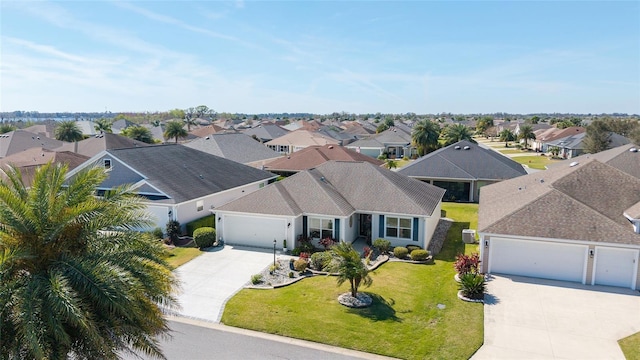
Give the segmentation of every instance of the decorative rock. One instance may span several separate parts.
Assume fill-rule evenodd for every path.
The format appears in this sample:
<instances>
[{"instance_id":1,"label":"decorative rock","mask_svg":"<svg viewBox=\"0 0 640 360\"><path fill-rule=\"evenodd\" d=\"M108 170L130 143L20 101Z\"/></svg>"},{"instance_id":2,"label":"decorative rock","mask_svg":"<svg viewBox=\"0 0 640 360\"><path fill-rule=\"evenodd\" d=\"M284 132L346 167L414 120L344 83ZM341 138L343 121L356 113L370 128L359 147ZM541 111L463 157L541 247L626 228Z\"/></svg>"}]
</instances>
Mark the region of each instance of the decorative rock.
<instances>
[{"instance_id":1,"label":"decorative rock","mask_svg":"<svg viewBox=\"0 0 640 360\"><path fill-rule=\"evenodd\" d=\"M458 291L457 296L460 299L464 301L476 303L484 303L484 299L472 299L464 296L462 290Z\"/></svg>"},{"instance_id":2,"label":"decorative rock","mask_svg":"<svg viewBox=\"0 0 640 360\"><path fill-rule=\"evenodd\" d=\"M357 293L355 297L351 296L350 292L339 295L338 300L342 305L352 308L361 308L370 306L372 303L372 298L368 295L364 293Z\"/></svg>"}]
</instances>

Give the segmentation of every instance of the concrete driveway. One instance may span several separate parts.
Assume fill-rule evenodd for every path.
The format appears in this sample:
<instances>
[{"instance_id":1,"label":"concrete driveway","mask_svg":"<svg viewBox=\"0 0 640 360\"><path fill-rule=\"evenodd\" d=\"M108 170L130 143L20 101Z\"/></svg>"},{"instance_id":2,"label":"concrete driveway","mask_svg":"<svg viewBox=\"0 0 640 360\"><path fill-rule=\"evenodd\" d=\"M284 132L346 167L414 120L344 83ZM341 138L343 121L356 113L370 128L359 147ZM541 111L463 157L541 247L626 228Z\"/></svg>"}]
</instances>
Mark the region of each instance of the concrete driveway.
<instances>
[{"instance_id":1,"label":"concrete driveway","mask_svg":"<svg viewBox=\"0 0 640 360\"><path fill-rule=\"evenodd\" d=\"M579 284L512 276L493 276L488 283L488 300L484 306L484 344L472 358L476 360L487 359L625 359L616 341L640 330L640 293L626 289L601 286L586 286Z\"/></svg>"},{"instance_id":2,"label":"concrete driveway","mask_svg":"<svg viewBox=\"0 0 640 360\"><path fill-rule=\"evenodd\" d=\"M223 248L216 248L199 256L178 268L174 271L181 283L181 288L177 297L182 309L177 313L181 316L210 321L219 322L223 312L226 301L242 288L249 281L252 275L260 272L273 261L273 252L266 249L235 247L226 244Z\"/></svg>"}]
</instances>

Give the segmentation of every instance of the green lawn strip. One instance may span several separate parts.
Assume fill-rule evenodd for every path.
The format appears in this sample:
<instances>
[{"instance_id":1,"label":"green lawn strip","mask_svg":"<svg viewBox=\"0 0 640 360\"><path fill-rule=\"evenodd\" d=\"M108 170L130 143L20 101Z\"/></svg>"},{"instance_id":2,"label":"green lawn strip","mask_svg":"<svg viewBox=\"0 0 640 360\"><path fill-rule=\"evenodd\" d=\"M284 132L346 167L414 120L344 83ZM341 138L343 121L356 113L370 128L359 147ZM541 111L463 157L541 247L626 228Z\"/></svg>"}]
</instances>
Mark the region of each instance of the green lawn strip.
<instances>
[{"instance_id":1,"label":"green lawn strip","mask_svg":"<svg viewBox=\"0 0 640 360\"><path fill-rule=\"evenodd\" d=\"M624 355L627 360L640 360L640 332L639 332L618 341L619 345L623 351Z\"/></svg>"},{"instance_id":2,"label":"green lawn strip","mask_svg":"<svg viewBox=\"0 0 640 360\"><path fill-rule=\"evenodd\" d=\"M530 153L530 151L525 151L517 149L500 149L502 150L497 150L501 153L506 155L507 154L523 154Z\"/></svg>"},{"instance_id":3,"label":"green lawn strip","mask_svg":"<svg viewBox=\"0 0 640 360\"><path fill-rule=\"evenodd\" d=\"M476 251L478 245L464 245L461 240L461 229L470 227L477 228L477 204L462 204L452 203L443 205L448 217L463 220L453 224L441 253L437 257L434 265L417 265L391 262L383 265L372 274L373 286L360 289L374 296L373 306L365 309L349 309L339 304L336 299L339 294L348 291L348 284L337 287L335 277L313 277L283 288L272 290L243 289L226 304L222 322L228 325L297 338L368 352L407 359L440 358L468 358L483 344L483 304L467 303L456 298L457 284L453 279L454 274L453 263L455 255L460 252ZM444 304L446 309L438 309L437 304Z\"/></svg>"},{"instance_id":4,"label":"green lawn strip","mask_svg":"<svg viewBox=\"0 0 640 360\"><path fill-rule=\"evenodd\" d=\"M168 255L167 260L170 265L174 268L176 268L182 265L203 253L197 248L175 247L175 248L167 250Z\"/></svg>"},{"instance_id":5,"label":"green lawn strip","mask_svg":"<svg viewBox=\"0 0 640 360\"><path fill-rule=\"evenodd\" d=\"M530 168L543 170L547 168L544 166L563 160L551 160L544 156L519 156L517 157L513 157L512 160L525 165L529 166Z\"/></svg>"}]
</instances>

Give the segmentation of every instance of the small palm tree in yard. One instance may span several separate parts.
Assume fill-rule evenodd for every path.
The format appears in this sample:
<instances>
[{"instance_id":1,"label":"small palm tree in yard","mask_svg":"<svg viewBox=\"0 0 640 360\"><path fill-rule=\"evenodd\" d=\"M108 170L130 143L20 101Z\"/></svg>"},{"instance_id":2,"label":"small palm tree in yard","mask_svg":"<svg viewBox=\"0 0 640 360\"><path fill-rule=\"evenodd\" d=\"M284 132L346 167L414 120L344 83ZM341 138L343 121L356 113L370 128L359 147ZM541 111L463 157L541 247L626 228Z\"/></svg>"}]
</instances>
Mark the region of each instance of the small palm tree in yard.
<instances>
[{"instance_id":1,"label":"small palm tree in yard","mask_svg":"<svg viewBox=\"0 0 640 360\"><path fill-rule=\"evenodd\" d=\"M161 243L131 230L150 224L144 205L138 198L129 195L129 187L117 188L97 198L94 190L107 178L104 169L94 168L77 173L72 179L66 181L67 167L48 164L36 170L31 186L27 189L18 170L5 170L6 180L0 180L0 353L2 358L19 359L115 359L124 351L139 351L148 355L163 357L156 336L165 334L169 331L160 306L174 307L173 289L177 282L164 258L166 254Z\"/></svg>"},{"instance_id":2,"label":"small palm tree in yard","mask_svg":"<svg viewBox=\"0 0 640 360\"><path fill-rule=\"evenodd\" d=\"M338 286L347 281L349 282L351 291L351 297L357 297L358 289L361 285L368 286L372 285L372 279L369 275L369 270L360 258L360 254L353 248L351 244L342 241L331 248L331 253L334 260L331 271L338 273L337 281Z\"/></svg>"},{"instance_id":3,"label":"small palm tree in yard","mask_svg":"<svg viewBox=\"0 0 640 360\"><path fill-rule=\"evenodd\" d=\"M55 129L55 137L57 140L71 142L83 140L83 135L81 130L76 122L69 120L67 121L60 121L57 125Z\"/></svg>"}]
</instances>

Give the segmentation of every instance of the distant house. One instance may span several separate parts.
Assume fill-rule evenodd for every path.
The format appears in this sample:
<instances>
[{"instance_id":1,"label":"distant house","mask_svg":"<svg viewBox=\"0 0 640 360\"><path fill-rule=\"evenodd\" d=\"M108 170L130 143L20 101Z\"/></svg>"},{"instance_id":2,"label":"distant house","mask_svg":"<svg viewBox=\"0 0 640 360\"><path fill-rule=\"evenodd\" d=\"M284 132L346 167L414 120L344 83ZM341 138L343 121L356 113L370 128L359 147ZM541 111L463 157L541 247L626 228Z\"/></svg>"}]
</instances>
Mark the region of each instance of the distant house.
<instances>
[{"instance_id":1,"label":"distant house","mask_svg":"<svg viewBox=\"0 0 640 360\"><path fill-rule=\"evenodd\" d=\"M303 171L229 203L216 209L216 221L217 235L227 243L259 247L271 247L275 238L280 246L285 238L289 247L296 247L298 236L310 237L314 242L327 237L351 243L360 237L367 239L386 238L395 246L417 245L427 249L440 218L441 202L444 190L423 182L418 181L366 162L329 161L313 169Z\"/></svg>"},{"instance_id":2,"label":"distant house","mask_svg":"<svg viewBox=\"0 0 640 360\"><path fill-rule=\"evenodd\" d=\"M613 286L640 289L639 263L640 247L640 178L629 173L639 171L640 154L634 147L622 153L617 149L606 155L610 164L601 162L595 157L580 156L570 163L564 162L545 171L531 174L481 188L478 226L480 237L481 271L485 273L496 273L576 282L584 284ZM628 165L635 166L621 171Z\"/></svg>"},{"instance_id":3,"label":"distant house","mask_svg":"<svg viewBox=\"0 0 640 360\"><path fill-rule=\"evenodd\" d=\"M562 138L546 142L547 150L550 151L554 148L558 148L558 156L566 159L570 159L585 153L585 149L584 141L586 136L586 132L580 132L582 133L575 134ZM610 135L608 149L631 143L629 139L621 135L611 132Z\"/></svg>"},{"instance_id":4,"label":"distant house","mask_svg":"<svg viewBox=\"0 0 640 360\"><path fill-rule=\"evenodd\" d=\"M30 148L30 149L19 152L0 159L0 168L6 168L10 166L20 170L25 184L30 185L33 179L36 168L50 162L56 164L60 163L68 166L70 171L86 161L89 157L71 152L67 151L53 151L41 148ZM3 173L0 173L1 178Z\"/></svg>"},{"instance_id":5,"label":"distant house","mask_svg":"<svg viewBox=\"0 0 640 360\"><path fill-rule=\"evenodd\" d=\"M21 129L38 135L46 137L53 139L55 138L55 130L57 122L53 120L49 120L41 124L34 125Z\"/></svg>"},{"instance_id":6,"label":"distant house","mask_svg":"<svg viewBox=\"0 0 640 360\"><path fill-rule=\"evenodd\" d=\"M447 190L443 200L454 201L477 202L479 198L480 188L486 185L528 174L522 165L507 157L493 150L485 148L477 144L463 140L428 154L422 157L399 170L399 173L437 186Z\"/></svg>"},{"instance_id":7,"label":"distant house","mask_svg":"<svg viewBox=\"0 0 640 360\"><path fill-rule=\"evenodd\" d=\"M295 152L310 146L337 145L341 145L340 141L319 133L306 130L295 130L297 131L292 131L280 137L265 143L266 146L275 151L282 154L287 154Z\"/></svg>"},{"instance_id":8,"label":"distant house","mask_svg":"<svg viewBox=\"0 0 640 360\"><path fill-rule=\"evenodd\" d=\"M322 146L311 146L283 157L282 156L277 159L267 163L264 169L276 174L284 176L289 176L300 171L314 168L328 161L334 160L341 161L363 161L368 162L376 166L380 166L384 163L377 159L372 158L341 146L328 145Z\"/></svg>"},{"instance_id":9,"label":"distant house","mask_svg":"<svg viewBox=\"0 0 640 360\"><path fill-rule=\"evenodd\" d=\"M208 125L193 129L191 132L191 135L201 138L214 134L224 133L229 130L226 130L219 126L215 125L211 124L213 125Z\"/></svg>"},{"instance_id":10,"label":"distant house","mask_svg":"<svg viewBox=\"0 0 640 360\"><path fill-rule=\"evenodd\" d=\"M185 146L247 165L254 167L260 168L265 164L270 161L281 157L281 154L275 152L261 143L246 135L241 133L230 133L228 134L214 134L188 142Z\"/></svg>"},{"instance_id":11,"label":"distant house","mask_svg":"<svg viewBox=\"0 0 640 360\"><path fill-rule=\"evenodd\" d=\"M367 138L356 141L344 146L371 157L376 158L384 153L388 158L393 159L407 157L413 157L417 155L417 150L413 147L410 130L399 127L392 127L380 133Z\"/></svg>"},{"instance_id":12,"label":"distant house","mask_svg":"<svg viewBox=\"0 0 640 360\"><path fill-rule=\"evenodd\" d=\"M640 179L640 156L638 156L638 152L639 146L632 144L627 144L594 154L584 154L572 159L571 163L575 163L579 164L594 159L611 166L632 176ZM567 162L558 162L548 166L549 169L554 169L558 167L566 167Z\"/></svg>"},{"instance_id":13,"label":"distant house","mask_svg":"<svg viewBox=\"0 0 640 360\"><path fill-rule=\"evenodd\" d=\"M245 130L241 132L251 137L254 137L265 143L285 135L290 132L279 125L267 122L263 122L256 126Z\"/></svg>"},{"instance_id":14,"label":"distant house","mask_svg":"<svg viewBox=\"0 0 640 360\"><path fill-rule=\"evenodd\" d=\"M210 210L257 190L276 178L273 174L181 145L153 145L153 146L108 150L103 151L85 162L69 173L68 177L73 177L77 172L90 166L103 166L108 172L108 178L98 186L98 191L106 191L125 184L133 184L133 192L145 198L145 203L149 212L153 215L154 227L164 228L168 220L176 220L183 224L211 214Z\"/></svg>"},{"instance_id":15,"label":"distant house","mask_svg":"<svg viewBox=\"0 0 640 360\"><path fill-rule=\"evenodd\" d=\"M564 129L551 128L546 130L543 130L540 134L536 134L536 139L531 142L532 148L536 151L545 153L549 151L548 143L553 141L567 137L573 135L584 133L586 129L582 127L568 127Z\"/></svg>"},{"instance_id":16,"label":"distant house","mask_svg":"<svg viewBox=\"0 0 640 360\"><path fill-rule=\"evenodd\" d=\"M111 124L111 129L114 134L119 134L125 129L128 127L136 125L136 124L128 120L124 119L120 119L115 121Z\"/></svg>"},{"instance_id":17,"label":"distant house","mask_svg":"<svg viewBox=\"0 0 640 360\"><path fill-rule=\"evenodd\" d=\"M74 152L89 157L91 157L105 150L128 148L134 147L149 146L149 144L116 134L108 133L98 134L75 143L68 143L55 150L60 151L62 150Z\"/></svg>"},{"instance_id":18,"label":"distant house","mask_svg":"<svg viewBox=\"0 0 640 360\"><path fill-rule=\"evenodd\" d=\"M4 134L0 134L0 158L6 157L13 154L32 148L43 148L49 150L53 150L69 143L50 138L27 131L23 130L15 130Z\"/></svg>"}]
</instances>

